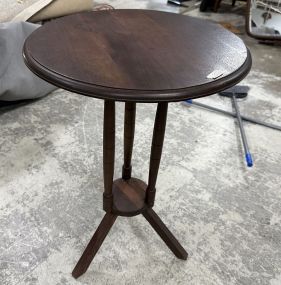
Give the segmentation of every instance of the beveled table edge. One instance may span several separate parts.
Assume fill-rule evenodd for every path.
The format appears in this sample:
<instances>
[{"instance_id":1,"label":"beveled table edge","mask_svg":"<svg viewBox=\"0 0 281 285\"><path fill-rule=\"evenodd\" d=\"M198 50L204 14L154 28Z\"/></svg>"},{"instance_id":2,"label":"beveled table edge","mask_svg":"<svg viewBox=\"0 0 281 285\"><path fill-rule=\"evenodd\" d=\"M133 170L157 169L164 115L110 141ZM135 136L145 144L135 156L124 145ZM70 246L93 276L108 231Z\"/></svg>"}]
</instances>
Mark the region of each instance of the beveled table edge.
<instances>
[{"instance_id":1,"label":"beveled table edge","mask_svg":"<svg viewBox=\"0 0 281 285\"><path fill-rule=\"evenodd\" d=\"M77 80L71 79L47 68L42 65L35 59L32 56L27 50L26 41L25 41L23 49L23 56L26 66L35 74L42 79L58 87L72 92L99 99L119 101L124 102L141 102L146 103L169 102L174 102L198 98L214 94L233 86L242 80L250 71L252 64L252 58L249 50L246 46L247 52L247 56L245 61L241 67L232 73L226 76L204 84L178 89L154 90L121 89L91 84Z\"/></svg>"}]
</instances>

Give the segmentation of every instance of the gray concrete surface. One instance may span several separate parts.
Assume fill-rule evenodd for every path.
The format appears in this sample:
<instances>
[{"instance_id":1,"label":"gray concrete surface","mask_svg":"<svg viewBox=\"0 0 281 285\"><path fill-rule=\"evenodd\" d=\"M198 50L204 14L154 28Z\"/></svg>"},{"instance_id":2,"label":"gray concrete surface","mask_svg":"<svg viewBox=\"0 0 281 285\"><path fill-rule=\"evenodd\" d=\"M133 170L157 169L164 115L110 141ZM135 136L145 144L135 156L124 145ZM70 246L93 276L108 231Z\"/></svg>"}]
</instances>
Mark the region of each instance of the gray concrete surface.
<instances>
[{"instance_id":1,"label":"gray concrete surface","mask_svg":"<svg viewBox=\"0 0 281 285\"><path fill-rule=\"evenodd\" d=\"M155 209L189 252L189 259L185 262L176 259L141 216L130 218L119 218L86 274L76 281L71 276L71 271L103 216L102 205L102 126L103 108L102 101L59 90L38 101L0 107L0 285L26 284L31 285L125 284L236 285L281 285L281 133L256 125L244 124L254 160L254 168L245 168L241 143L237 127L233 119L177 103L170 104L164 150L157 186L158 190ZM260 45L254 40L242 35L253 55L253 70L243 82L251 87L248 98L240 103L242 113L281 125L281 86L280 47ZM133 158L133 176L146 180L148 173L149 148L156 105L139 104L137 108L136 140ZM115 176L120 177L122 162L123 103L118 103L117 108L116 161ZM215 95L199 101L230 110L232 106L228 100ZM129 7L142 5L146 8L166 8L164 1L157 6L154 1L124 1ZM203 16L194 10L195 16ZM208 13L209 18L218 17ZM118 0L116 6L121 5L122 1ZM226 12L225 19L230 17ZM115 1L109 1L113 6Z\"/></svg>"}]
</instances>

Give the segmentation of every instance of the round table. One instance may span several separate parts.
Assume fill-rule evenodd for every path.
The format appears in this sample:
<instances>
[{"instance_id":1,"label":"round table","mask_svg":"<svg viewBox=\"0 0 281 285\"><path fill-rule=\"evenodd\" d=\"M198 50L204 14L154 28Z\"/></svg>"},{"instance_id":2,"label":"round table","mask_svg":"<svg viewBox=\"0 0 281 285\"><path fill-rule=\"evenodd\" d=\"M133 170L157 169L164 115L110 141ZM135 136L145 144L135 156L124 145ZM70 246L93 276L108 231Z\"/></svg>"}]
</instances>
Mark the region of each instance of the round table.
<instances>
[{"instance_id":1,"label":"round table","mask_svg":"<svg viewBox=\"0 0 281 285\"><path fill-rule=\"evenodd\" d=\"M24 58L28 67L41 78L59 87L84 95L104 99L104 124L103 157L104 184L103 205L106 214L73 271L72 274L76 279L86 271L109 231L118 216L128 216L143 215L175 255L181 259L187 259L187 253L153 210L156 191L155 187L160 163L165 131L168 102L178 101L210 95L231 87L243 79L251 69L251 55L242 40L217 24L194 18L165 12L145 10L115 10L111 11L84 12L54 20L44 25L31 34L24 44ZM150 159L148 184L131 176L131 161L134 137L136 106L136 102L158 103L155 120ZM113 181L115 148L115 101L125 101L124 140L124 164L121 178Z\"/></svg>"}]
</instances>

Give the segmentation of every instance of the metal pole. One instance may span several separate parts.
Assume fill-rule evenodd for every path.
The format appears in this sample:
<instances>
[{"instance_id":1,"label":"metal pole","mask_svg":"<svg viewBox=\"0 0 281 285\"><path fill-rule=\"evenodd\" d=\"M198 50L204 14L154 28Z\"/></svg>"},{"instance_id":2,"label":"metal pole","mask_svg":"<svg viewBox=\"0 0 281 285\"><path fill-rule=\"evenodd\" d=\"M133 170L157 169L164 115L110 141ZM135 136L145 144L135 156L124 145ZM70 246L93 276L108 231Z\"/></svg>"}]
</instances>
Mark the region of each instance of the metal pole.
<instances>
[{"instance_id":1,"label":"metal pole","mask_svg":"<svg viewBox=\"0 0 281 285\"><path fill-rule=\"evenodd\" d=\"M248 167L252 167L253 165L253 163L247 140L245 132L240 114L239 108L238 106L236 97L234 93L232 95L232 102L233 102L236 113L236 116L237 118L240 131L243 144L245 155L246 162Z\"/></svg>"},{"instance_id":2,"label":"metal pole","mask_svg":"<svg viewBox=\"0 0 281 285\"><path fill-rule=\"evenodd\" d=\"M214 107L197 102L194 102L194 101L190 99L190 100L183 101L183 103L190 105L190 104L195 105L202 108L211 110L217 112L234 117L236 117L236 114L232 112L227 111ZM241 119L249 122L267 127L273 129L281 131L281 126L279 126L269 123L264 122L257 119L250 118L246 116L242 115L241 114Z\"/></svg>"}]
</instances>

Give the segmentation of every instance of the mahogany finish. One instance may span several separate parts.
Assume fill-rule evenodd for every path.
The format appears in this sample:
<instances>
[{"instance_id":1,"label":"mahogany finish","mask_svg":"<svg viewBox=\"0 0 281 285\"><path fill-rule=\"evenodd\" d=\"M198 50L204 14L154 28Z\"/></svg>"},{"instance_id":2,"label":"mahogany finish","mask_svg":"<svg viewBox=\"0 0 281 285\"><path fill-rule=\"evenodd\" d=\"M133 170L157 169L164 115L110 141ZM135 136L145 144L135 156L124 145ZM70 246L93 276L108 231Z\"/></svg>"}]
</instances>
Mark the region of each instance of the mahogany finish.
<instances>
[{"instance_id":1,"label":"mahogany finish","mask_svg":"<svg viewBox=\"0 0 281 285\"><path fill-rule=\"evenodd\" d=\"M104 100L104 127L103 138L104 136L103 143L103 162L104 184L103 205L103 209L107 212L111 212L113 199L112 192L113 179L114 171L115 146L115 102Z\"/></svg>"},{"instance_id":2,"label":"mahogany finish","mask_svg":"<svg viewBox=\"0 0 281 285\"><path fill-rule=\"evenodd\" d=\"M73 277L77 278L83 274L84 273L85 273L94 257L99 249L115 221L117 217L117 216L111 213L106 213L104 217L93 236L86 248L84 252L79 260L72 273Z\"/></svg>"},{"instance_id":3,"label":"mahogany finish","mask_svg":"<svg viewBox=\"0 0 281 285\"><path fill-rule=\"evenodd\" d=\"M124 163L122 171L122 177L123 179L127 179L131 178L131 169L132 171L131 161L133 146L135 127L136 104L135 102L128 102L126 104L125 102L125 107L124 128Z\"/></svg>"},{"instance_id":4,"label":"mahogany finish","mask_svg":"<svg viewBox=\"0 0 281 285\"><path fill-rule=\"evenodd\" d=\"M239 82L249 71L251 64L251 57L242 40L219 25L204 20L176 14L157 11L141 10L113 10L109 11L85 12L54 20L37 29L27 40L24 46L24 56L28 65L37 75L59 87L90 96L105 99L124 101L145 102L176 101L214 94ZM219 70L223 72L223 76L214 80L206 77L214 70Z\"/></svg>"},{"instance_id":5,"label":"mahogany finish","mask_svg":"<svg viewBox=\"0 0 281 285\"><path fill-rule=\"evenodd\" d=\"M121 216L133 216L137 215L141 213L145 210L147 206L145 202L145 196L147 184L140 180L135 178L131 178L126 180L122 179L118 179L114 181L113 188L113 204L112 213Z\"/></svg>"},{"instance_id":6,"label":"mahogany finish","mask_svg":"<svg viewBox=\"0 0 281 285\"><path fill-rule=\"evenodd\" d=\"M188 256L188 254L169 230L162 221L152 208L148 208L147 210L142 213L143 215L166 244L175 255L177 258L181 259L186 260Z\"/></svg>"},{"instance_id":7,"label":"mahogany finish","mask_svg":"<svg viewBox=\"0 0 281 285\"><path fill-rule=\"evenodd\" d=\"M168 107L168 103L164 102L162 103L158 103L155 120L151 151L150 158L150 163L148 183L147 191L146 196L146 201L149 207L153 207L155 198L156 191L155 187L161 158L163 144L165 133L166 122Z\"/></svg>"},{"instance_id":8,"label":"mahogany finish","mask_svg":"<svg viewBox=\"0 0 281 285\"><path fill-rule=\"evenodd\" d=\"M76 279L86 271L109 231L118 216L133 216L142 214L175 255L179 258L185 260L188 254L152 209L155 199L157 177L160 164L166 125L168 102L209 95L230 87L241 80L249 72L251 65L250 53L239 38L217 25L201 20L163 12L138 10L114 10L82 13L55 20L36 30L27 40L24 46L24 56L26 64L35 74L57 86L89 96L104 99L103 167L104 179L103 208L106 214L73 271L73 275ZM135 129L136 102L158 102L154 126L150 160L148 184L136 178L131 177L132 168L131 164ZM115 101L125 101L124 138L124 159L122 178L113 181L115 152ZM214 70L222 71L222 75L216 79L208 79L207 76Z\"/></svg>"}]
</instances>

